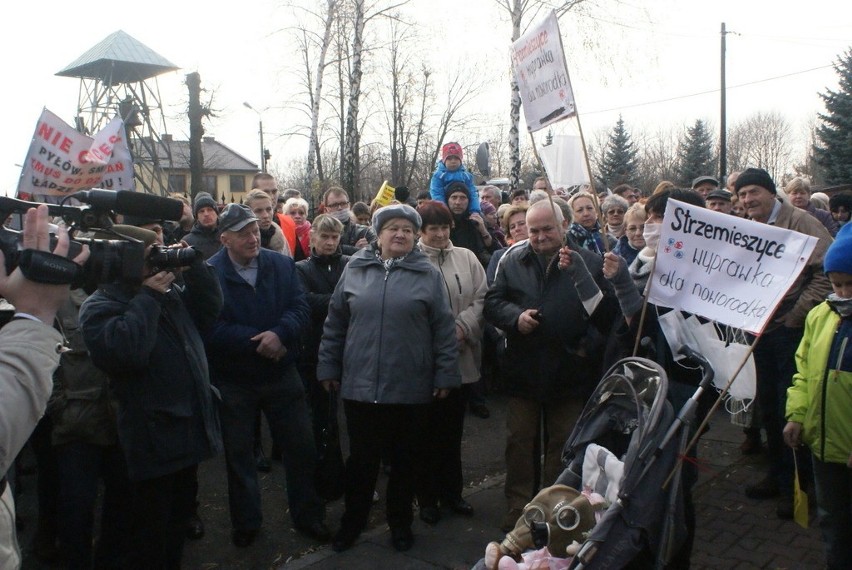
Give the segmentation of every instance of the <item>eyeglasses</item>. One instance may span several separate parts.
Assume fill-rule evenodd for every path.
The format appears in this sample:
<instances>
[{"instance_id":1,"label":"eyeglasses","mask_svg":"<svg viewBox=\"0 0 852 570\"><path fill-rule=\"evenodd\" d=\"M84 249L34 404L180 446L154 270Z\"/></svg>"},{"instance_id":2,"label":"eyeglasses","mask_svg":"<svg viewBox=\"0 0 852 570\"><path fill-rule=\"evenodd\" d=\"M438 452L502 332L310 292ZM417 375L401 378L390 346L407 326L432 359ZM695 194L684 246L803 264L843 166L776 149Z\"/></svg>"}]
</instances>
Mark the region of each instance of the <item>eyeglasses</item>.
<instances>
[{"instance_id":1,"label":"eyeglasses","mask_svg":"<svg viewBox=\"0 0 852 570\"><path fill-rule=\"evenodd\" d=\"M326 209L331 210L336 210L344 208L349 206L349 201L340 201L342 202L330 203L326 204Z\"/></svg>"},{"instance_id":2,"label":"eyeglasses","mask_svg":"<svg viewBox=\"0 0 852 570\"><path fill-rule=\"evenodd\" d=\"M607 211L607 215L613 214L614 215L622 215L626 212L625 211L620 209L611 209Z\"/></svg>"}]
</instances>

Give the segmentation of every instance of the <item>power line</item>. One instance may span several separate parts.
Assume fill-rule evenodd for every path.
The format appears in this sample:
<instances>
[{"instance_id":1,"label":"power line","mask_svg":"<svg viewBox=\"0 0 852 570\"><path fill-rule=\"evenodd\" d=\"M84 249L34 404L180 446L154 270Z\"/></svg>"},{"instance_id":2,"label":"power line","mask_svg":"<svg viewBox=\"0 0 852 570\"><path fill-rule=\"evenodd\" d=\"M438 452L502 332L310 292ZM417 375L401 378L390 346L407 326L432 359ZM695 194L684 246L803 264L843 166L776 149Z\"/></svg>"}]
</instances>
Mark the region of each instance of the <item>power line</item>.
<instances>
[{"instance_id":1,"label":"power line","mask_svg":"<svg viewBox=\"0 0 852 570\"><path fill-rule=\"evenodd\" d=\"M693 40L705 38L713 38L718 36L718 32L687 32L666 30L649 21L650 26L639 26L595 16L586 13L576 12L576 18L584 18L606 24L656 35L662 35L685 38ZM796 44L796 43L812 41L817 42L849 42L849 38L805 37L783 36L776 36L729 31L731 33L746 39L759 39ZM842 26L833 26L837 28L848 28L847 24ZM807 45L819 45L817 44L803 44Z\"/></svg>"},{"instance_id":2,"label":"power line","mask_svg":"<svg viewBox=\"0 0 852 570\"><path fill-rule=\"evenodd\" d=\"M662 103L694 97L715 93L719 93L720 89L712 89L704 91L657 100L621 106L604 110L584 111L584 115L603 113L638 107ZM805 70L762 79L730 86L727 89L733 89L762 83L790 77L833 67L833 65L826 65Z\"/></svg>"}]
</instances>

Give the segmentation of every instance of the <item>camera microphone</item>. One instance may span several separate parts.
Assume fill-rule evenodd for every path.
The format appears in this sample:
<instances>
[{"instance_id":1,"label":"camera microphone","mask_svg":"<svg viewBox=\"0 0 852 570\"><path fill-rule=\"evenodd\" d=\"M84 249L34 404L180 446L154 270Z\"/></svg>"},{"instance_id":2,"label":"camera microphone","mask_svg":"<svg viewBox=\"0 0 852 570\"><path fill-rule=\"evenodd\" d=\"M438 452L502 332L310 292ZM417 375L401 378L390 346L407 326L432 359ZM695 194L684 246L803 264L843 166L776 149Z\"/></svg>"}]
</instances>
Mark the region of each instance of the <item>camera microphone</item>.
<instances>
[{"instance_id":1,"label":"camera microphone","mask_svg":"<svg viewBox=\"0 0 852 570\"><path fill-rule=\"evenodd\" d=\"M139 192L124 190L115 191L98 189L74 193L72 197L97 208L114 211L119 214L156 219L179 221L183 212L183 203L174 199Z\"/></svg>"}]
</instances>

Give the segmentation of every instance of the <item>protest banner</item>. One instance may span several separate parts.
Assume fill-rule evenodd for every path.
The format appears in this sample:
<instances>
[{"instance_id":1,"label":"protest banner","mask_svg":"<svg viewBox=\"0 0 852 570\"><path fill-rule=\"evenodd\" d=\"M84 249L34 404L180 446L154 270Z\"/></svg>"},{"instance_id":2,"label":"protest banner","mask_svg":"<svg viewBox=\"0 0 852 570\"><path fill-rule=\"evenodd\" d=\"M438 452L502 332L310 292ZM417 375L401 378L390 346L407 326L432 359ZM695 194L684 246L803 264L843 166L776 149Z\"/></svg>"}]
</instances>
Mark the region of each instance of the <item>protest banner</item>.
<instances>
[{"instance_id":1,"label":"protest banner","mask_svg":"<svg viewBox=\"0 0 852 570\"><path fill-rule=\"evenodd\" d=\"M816 238L793 231L724 214L670 199L666 209L648 299L651 303L685 311L756 334L760 334L783 296L805 266L817 242Z\"/></svg>"},{"instance_id":2,"label":"protest banner","mask_svg":"<svg viewBox=\"0 0 852 570\"><path fill-rule=\"evenodd\" d=\"M390 186L386 180L384 180L377 193L375 198L375 202L381 206L385 206L389 205L395 196L395 188Z\"/></svg>"},{"instance_id":3,"label":"protest banner","mask_svg":"<svg viewBox=\"0 0 852 570\"><path fill-rule=\"evenodd\" d=\"M532 132L539 130L555 122L574 115L576 111L574 99L568 73L556 14L552 10L550 15L539 24L532 27L511 45L511 57L514 76L520 92L524 114L528 129Z\"/></svg>"},{"instance_id":4,"label":"protest banner","mask_svg":"<svg viewBox=\"0 0 852 570\"><path fill-rule=\"evenodd\" d=\"M18 195L31 194L62 196L69 195L81 190L102 187L117 190L134 188L134 177L133 166L124 136L123 122L117 115L93 138L79 132L45 108L38 122L25 160L17 191Z\"/></svg>"}]
</instances>

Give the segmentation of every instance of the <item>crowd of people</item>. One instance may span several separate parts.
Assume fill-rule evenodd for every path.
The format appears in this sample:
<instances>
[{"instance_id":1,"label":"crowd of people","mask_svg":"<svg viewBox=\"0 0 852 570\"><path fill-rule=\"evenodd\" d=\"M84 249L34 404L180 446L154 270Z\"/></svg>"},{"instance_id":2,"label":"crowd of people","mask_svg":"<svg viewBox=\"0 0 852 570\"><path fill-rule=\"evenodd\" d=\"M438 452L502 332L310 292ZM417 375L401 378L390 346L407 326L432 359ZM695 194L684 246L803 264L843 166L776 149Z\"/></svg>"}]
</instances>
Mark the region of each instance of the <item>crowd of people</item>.
<instances>
[{"instance_id":1,"label":"crowd of people","mask_svg":"<svg viewBox=\"0 0 852 570\"><path fill-rule=\"evenodd\" d=\"M219 204L208 192L184 199L184 215L179 223L128 215L112 228L115 236L199 252L184 268L163 270L147 262L141 279L102 284L94 291L68 293L68 285L33 282L18 270L0 279L0 293L15 306L15 318L0 331L1 468L7 514L0 514L0 568L14 568L20 563L11 500L15 457L29 438L39 463L39 515L34 551L69 568L179 568L185 540L204 537L204 512L199 512L198 465L224 453L233 545L249 549L263 524L258 471L269 471L270 458L283 461L290 519L295 530L340 552L351 547L367 526L381 468L387 471L386 512L394 549L411 549L413 516L435 526L446 513L474 517L474 509L462 496L462 436L467 412L488 419L488 392L498 390L507 397L505 512L500 528L511 531L530 500L562 473L561 450L602 372L616 359L632 353L636 336L648 337L654 359L669 373L669 398L678 410L701 380L694 363L673 358L658 320L668 309L652 308L640 319L668 199L812 235L818 243L804 270L785 295L755 349L760 422L747 429L743 452L766 445L770 471L744 491L752 499L776 499L779 518L793 517L793 453L810 466L802 477L813 482L829 568L852 568L848 545L852 540L852 265L852 193L839 193L824 201L799 177L780 190L766 171L754 168L729 174L724 186L712 176L699 176L688 189L665 181L646 194L629 185L554 190L546 177L537 178L531 190L506 194L495 186L474 186L459 143L447 143L429 187L414 198L402 187L388 205L353 203L344 188L329 186L315 215L299 190L280 190L273 175L259 173L241 203ZM695 522L690 490L696 479L694 463L684 463L684 516L688 533L672 564L688 568ZM45 208L27 213L24 247L47 252ZM339 402L350 442L345 456L326 441L329 426L336 426ZM326 503L343 497L344 513L333 533L326 521ZM264 422L274 443L268 455L261 444ZM55 254L64 255L68 240L62 233ZM105 491L99 514L95 508L101 480ZM340 465L329 484L329 457Z\"/></svg>"}]
</instances>

